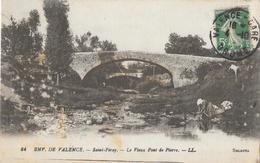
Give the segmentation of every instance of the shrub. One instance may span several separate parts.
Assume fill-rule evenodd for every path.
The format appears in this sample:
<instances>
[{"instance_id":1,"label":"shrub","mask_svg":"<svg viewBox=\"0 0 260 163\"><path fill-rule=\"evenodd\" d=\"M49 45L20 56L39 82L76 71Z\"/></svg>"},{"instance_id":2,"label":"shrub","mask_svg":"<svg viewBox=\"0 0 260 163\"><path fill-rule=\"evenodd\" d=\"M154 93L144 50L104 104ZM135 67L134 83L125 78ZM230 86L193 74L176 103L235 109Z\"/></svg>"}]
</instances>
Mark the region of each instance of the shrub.
<instances>
[{"instance_id":1,"label":"shrub","mask_svg":"<svg viewBox=\"0 0 260 163\"><path fill-rule=\"evenodd\" d=\"M149 93L152 89L162 87L161 83L158 81L154 80L150 80L148 81L139 83L136 87L137 90L141 93Z\"/></svg>"}]
</instances>

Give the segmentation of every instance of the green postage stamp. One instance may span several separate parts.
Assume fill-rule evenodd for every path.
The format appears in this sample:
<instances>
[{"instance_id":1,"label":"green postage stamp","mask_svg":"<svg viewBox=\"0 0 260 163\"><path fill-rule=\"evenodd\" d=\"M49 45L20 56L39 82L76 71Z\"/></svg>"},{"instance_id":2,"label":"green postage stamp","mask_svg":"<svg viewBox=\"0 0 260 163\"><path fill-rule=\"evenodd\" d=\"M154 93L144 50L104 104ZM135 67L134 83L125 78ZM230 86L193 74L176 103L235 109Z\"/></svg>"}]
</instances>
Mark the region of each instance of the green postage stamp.
<instances>
[{"instance_id":1,"label":"green postage stamp","mask_svg":"<svg viewBox=\"0 0 260 163\"><path fill-rule=\"evenodd\" d=\"M215 19L213 23L213 27L210 33L211 42L213 46L217 52L219 54L225 58L233 60L240 60L248 57L254 53L257 48L259 44L259 25L255 18L251 17L248 7L242 7L244 8L223 9L215 10L214 15L215 13Z\"/></svg>"}]
</instances>

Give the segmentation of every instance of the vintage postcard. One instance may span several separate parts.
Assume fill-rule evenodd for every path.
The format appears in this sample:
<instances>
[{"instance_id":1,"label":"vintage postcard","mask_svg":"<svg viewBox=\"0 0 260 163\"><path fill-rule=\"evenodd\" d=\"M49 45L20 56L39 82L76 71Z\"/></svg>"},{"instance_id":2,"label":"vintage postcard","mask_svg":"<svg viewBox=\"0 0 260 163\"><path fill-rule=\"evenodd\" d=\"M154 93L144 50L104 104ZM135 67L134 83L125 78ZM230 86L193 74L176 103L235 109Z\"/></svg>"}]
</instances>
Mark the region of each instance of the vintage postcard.
<instances>
[{"instance_id":1,"label":"vintage postcard","mask_svg":"<svg viewBox=\"0 0 260 163\"><path fill-rule=\"evenodd\" d=\"M254 0L142 0L1 0L1 63L0 162L20 163L71 162L139 162L222 163L256 163L260 161L260 55L259 42L260 0Z\"/></svg>"}]
</instances>

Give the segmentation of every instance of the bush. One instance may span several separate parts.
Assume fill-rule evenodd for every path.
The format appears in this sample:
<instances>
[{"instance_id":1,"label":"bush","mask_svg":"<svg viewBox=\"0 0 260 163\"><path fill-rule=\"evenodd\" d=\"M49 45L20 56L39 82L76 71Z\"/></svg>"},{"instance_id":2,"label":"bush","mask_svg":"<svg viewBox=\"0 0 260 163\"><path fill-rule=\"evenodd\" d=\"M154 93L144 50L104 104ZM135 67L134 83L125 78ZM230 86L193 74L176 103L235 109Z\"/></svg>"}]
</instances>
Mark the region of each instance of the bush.
<instances>
[{"instance_id":1,"label":"bush","mask_svg":"<svg viewBox=\"0 0 260 163\"><path fill-rule=\"evenodd\" d=\"M218 70L222 68L221 64L217 63L205 63L201 64L197 69L196 72L198 79L198 81L203 81L205 76L209 73L213 71L214 71Z\"/></svg>"},{"instance_id":2,"label":"bush","mask_svg":"<svg viewBox=\"0 0 260 163\"><path fill-rule=\"evenodd\" d=\"M148 93L153 89L157 88L162 87L161 83L158 81L154 80L150 80L146 82L142 82L137 85L136 88L140 93Z\"/></svg>"}]
</instances>

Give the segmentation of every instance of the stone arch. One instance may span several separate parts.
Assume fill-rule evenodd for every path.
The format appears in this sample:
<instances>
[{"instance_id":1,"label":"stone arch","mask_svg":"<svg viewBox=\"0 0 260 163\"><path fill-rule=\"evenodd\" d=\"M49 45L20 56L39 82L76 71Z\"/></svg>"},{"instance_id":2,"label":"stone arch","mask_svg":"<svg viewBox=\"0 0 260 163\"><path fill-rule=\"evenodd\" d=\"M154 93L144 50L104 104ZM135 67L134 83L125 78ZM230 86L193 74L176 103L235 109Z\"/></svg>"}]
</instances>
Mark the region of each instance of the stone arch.
<instances>
[{"instance_id":1,"label":"stone arch","mask_svg":"<svg viewBox=\"0 0 260 163\"><path fill-rule=\"evenodd\" d=\"M128 51L124 52L82 52L74 53L73 56L73 60L70 66L75 70L78 72L81 77L82 80L86 74L92 69L97 66L102 64L118 60L130 60L128 59L144 61L156 64L162 64L164 65L160 65L168 70L170 70L171 69L172 59L171 55L165 55L161 54L151 53L135 52Z\"/></svg>"},{"instance_id":2,"label":"stone arch","mask_svg":"<svg viewBox=\"0 0 260 163\"><path fill-rule=\"evenodd\" d=\"M65 84L68 85L77 85L81 84L81 78L77 72L71 68L69 68L67 74L66 72L66 76L64 78L63 76L60 82Z\"/></svg>"},{"instance_id":3,"label":"stone arch","mask_svg":"<svg viewBox=\"0 0 260 163\"><path fill-rule=\"evenodd\" d=\"M161 68L167 72L170 76L171 79L170 84L171 82L171 87L174 87L173 76L172 72L163 66L159 64L149 61L147 61L140 59L124 58L126 59L121 59L108 61L104 63L102 63L99 65L98 65L90 70L90 71L87 72L85 76L84 76L82 80L84 81L86 78L90 78L91 76L91 72L98 68L98 67L103 66L110 63L120 62L125 61L139 61L148 63L153 64Z\"/></svg>"},{"instance_id":4,"label":"stone arch","mask_svg":"<svg viewBox=\"0 0 260 163\"><path fill-rule=\"evenodd\" d=\"M188 55L177 54L155 53L147 52L125 51L117 51L115 52L79 52L72 55L73 59L70 67L77 72L81 79L82 80L86 75L90 71L94 68L102 64L114 61L125 60L137 60L144 61L159 65L165 69L169 70L170 74L175 74L172 77L172 83L174 80L174 87L176 88L195 83L198 79L196 75L196 70L202 63L217 62L221 62L228 61L222 58L204 57ZM193 75L192 79L182 75L184 71L188 71Z\"/></svg>"}]
</instances>

